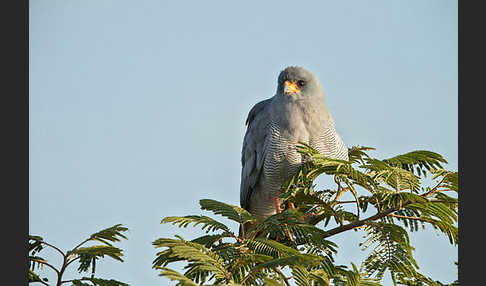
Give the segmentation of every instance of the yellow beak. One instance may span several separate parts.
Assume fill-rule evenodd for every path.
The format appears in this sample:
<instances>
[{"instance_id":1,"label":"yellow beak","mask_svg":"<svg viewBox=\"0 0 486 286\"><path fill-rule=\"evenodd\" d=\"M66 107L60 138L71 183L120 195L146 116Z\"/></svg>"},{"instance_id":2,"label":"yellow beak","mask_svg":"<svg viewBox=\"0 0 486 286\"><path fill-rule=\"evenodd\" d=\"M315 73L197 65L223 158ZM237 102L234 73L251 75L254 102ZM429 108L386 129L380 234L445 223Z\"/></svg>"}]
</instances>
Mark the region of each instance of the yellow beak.
<instances>
[{"instance_id":1,"label":"yellow beak","mask_svg":"<svg viewBox=\"0 0 486 286\"><path fill-rule=\"evenodd\" d=\"M298 84L289 81L285 81L284 84L285 84L284 89L284 94L289 95L295 94L299 92L300 92L300 90L297 85Z\"/></svg>"}]
</instances>

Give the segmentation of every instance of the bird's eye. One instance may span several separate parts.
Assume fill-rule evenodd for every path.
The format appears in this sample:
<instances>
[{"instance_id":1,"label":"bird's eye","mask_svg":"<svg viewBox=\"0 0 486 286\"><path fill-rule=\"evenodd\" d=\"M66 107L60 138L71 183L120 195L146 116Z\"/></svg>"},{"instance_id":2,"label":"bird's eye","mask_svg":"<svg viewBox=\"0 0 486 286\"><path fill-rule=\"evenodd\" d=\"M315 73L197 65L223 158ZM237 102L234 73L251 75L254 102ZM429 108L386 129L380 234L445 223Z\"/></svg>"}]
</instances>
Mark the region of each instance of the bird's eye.
<instances>
[{"instance_id":1,"label":"bird's eye","mask_svg":"<svg viewBox=\"0 0 486 286\"><path fill-rule=\"evenodd\" d=\"M306 82L303 80L299 80L298 82L297 80L297 84L300 88L301 87L305 86Z\"/></svg>"}]
</instances>

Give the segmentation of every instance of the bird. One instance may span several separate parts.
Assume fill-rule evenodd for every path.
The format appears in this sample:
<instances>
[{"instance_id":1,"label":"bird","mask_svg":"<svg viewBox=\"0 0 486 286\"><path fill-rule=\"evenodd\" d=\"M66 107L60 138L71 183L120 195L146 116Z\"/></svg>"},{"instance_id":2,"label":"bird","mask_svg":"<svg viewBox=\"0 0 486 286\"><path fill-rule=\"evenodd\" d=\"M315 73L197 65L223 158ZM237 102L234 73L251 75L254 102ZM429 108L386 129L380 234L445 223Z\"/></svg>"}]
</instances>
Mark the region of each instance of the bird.
<instances>
[{"instance_id":1,"label":"bird","mask_svg":"<svg viewBox=\"0 0 486 286\"><path fill-rule=\"evenodd\" d=\"M318 151L322 155L333 159L348 160L348 150L341 137L336 131L334 121L328 108L325 103L325 96L320 83L316 75L310 71L300 66L288 66L279 73L276 92L273 96L257 103L250 109L245 124L247 126L242 145L241 159L240 206L256 217L256 222L240 225L240 235L244 236L248 229L272 215L281 212L282 199L278 198L283 182L295 173L305 160L297 150L296 146L300 142L306 143Z\"/></svg>"}]
</instances>

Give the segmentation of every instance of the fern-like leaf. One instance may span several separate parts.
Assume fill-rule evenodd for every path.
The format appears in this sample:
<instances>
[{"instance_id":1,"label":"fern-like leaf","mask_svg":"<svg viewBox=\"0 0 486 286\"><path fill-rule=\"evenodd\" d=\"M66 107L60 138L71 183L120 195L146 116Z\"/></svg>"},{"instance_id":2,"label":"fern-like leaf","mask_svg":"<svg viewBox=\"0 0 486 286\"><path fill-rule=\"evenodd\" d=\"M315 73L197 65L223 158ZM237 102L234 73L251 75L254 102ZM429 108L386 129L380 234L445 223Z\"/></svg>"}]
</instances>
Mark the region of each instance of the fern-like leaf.
<instances>
[{"instance_id":1,"label":"fern-like leaf","mask_svg":"<svg viewBox=\"0 0 486 286\"><path fill-rule=\"evenodd\" d=\"M184 240L180 237L177 236L178 239L172 239L162 238L155 241L153 243L157 248L162 247L166 247L170 250L167 254L167 258L171 258L173 257L185 260L193 263L193 268L196 267L198 271L209 271L213 273L217 279L224 279L231 276L231 274L227 272L224 266L224 260L219 255L200 244ZM163 265L166 261L157 260L155 266Z\"/></svg>"},{"instance_id":2,"label":"fern-like leaf","mask_svg":"<svg viewBox=\"0 0 486 286\"><path fill-rule=\"evenodd\" d=\"M392 166L402 168L413 173L414 171L414 167L416 167L415 170L418 174L418 175L425 174L426 171L432 172L433 170L442 168L441 163L448 163L440 154L434 152L423 150L418 150L416 151L408 152L408 153L392 157L392 158L385 159L382 161Z\"/></svg>"},{"instance_id":3,"label":"fern-like leaf","mask_svg":"<svg viewBox=\"0 0 486 286\"><path fill-rule=\"evenodd\" d=\"M201 199L200 202L201 209L206 210L212 211L214 214L221 215L227 218L242 224L248 222L253 222L257 219L249 213L249 212L242 208L235 206L223 203L215 200L207 199Z\"/></svg>"},{"instance_id":4,"label":"fern-like leaf","mask_svg":"<svg viewBox=\"0 0 486 286\"><path fill-rule=\"evenodd\" d=\"M113 226L108 228L107 228L95 233L90 236L90 240L95 240L109 246L112 246L109 241L114 242L119 242L121 238L126 239L128 238L121 232L125 232L129 230L121 224L117 224Z\"/></svg>"},{"instance_id":5,"label":"fern-like leaf","mask_svg":"<svg viewBox=\"0 0 486 286\"><path fill-rule=\"evenodd\" d=\"M373 249L362 265L365 272L368 276L376 275L376 278L381 279L384 273L387 269L394 273L403 273L408 276L414 276L418 266L412 255L413 248L410 244L408 235L405 229L397 225L391 224L370 222L365 229L368 234L368 238L362 245L364 249L374 245Z\"/></svg>"},{"instance_id":6,"label":"fern-like leaf","mask_svg":"<svg viewBox=\"0 0 486 286\"><path fill-rule=\"evenodd\" d=\"M95 273L96 261L97 259L102 258L106 255L118 261L123 262L122 255L123 257L122 249L111 246L99 245L94 246L78 248L71 252L71 253L79 256L79 261L80 263L78 269L79 273L87 271L91 265L92 273Z\"/></svg>"},{"instance_id":7,"label":"fern-like leaf","mask_svg":"<svg viewBox=\"0 0 486 286\"><path fill-rule=\"evenodd\" d=\"M163 267L160 267L156 268L161 270L161 271L159 275L162 276L166 277L173 281L177 281L178 285L185 286L198 286L198 284L194 283L191 279L180 273L176 271L169 268Z\"/></svg>"},{"instance_id":8,"label":"fern-like leaf","mask_svg":"<svg viewBox=\"0 0 486 286\"><path fill-rule=\"evenodd\" d=\"M164 218L160 223L171 223L180 227L186 227L192 223L196 226L200 224L202 225L202 230L206 229L206 232L216 231L217 230L221 230L225 232L231 232L229 228L224 224L217 221L209 217L200 215L201 216L195 215L188 215L190 216L179 217L175 216L169 217Z\"/></svg>"}]
</instances>

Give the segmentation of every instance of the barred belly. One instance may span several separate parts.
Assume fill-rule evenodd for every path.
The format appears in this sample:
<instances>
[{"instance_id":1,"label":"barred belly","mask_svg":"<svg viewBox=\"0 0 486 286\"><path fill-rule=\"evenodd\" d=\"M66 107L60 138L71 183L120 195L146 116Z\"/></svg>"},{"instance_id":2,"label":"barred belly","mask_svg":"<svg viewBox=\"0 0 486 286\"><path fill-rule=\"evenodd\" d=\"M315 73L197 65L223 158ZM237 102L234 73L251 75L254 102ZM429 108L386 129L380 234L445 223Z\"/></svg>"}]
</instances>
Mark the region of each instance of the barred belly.
<instances>
[{"instance_id":1,"label":"barred belly","mask_svg":"<svg viewBox=\"0 0 486 286\"><path fill-rule=\"evenodd\" d=\"M266 148L262 173L256 189L259 190L252 196L250 205L253 213L258 213L263 218L276 213L273 202L274 198L278 197L281 191L281 187L285 180L297 172L302 163L302 157L296 150L297 143L303 139L295 138L285 138L280 132L277 126L271 126L271 136Z\"/></svg>"}]
</instances>

